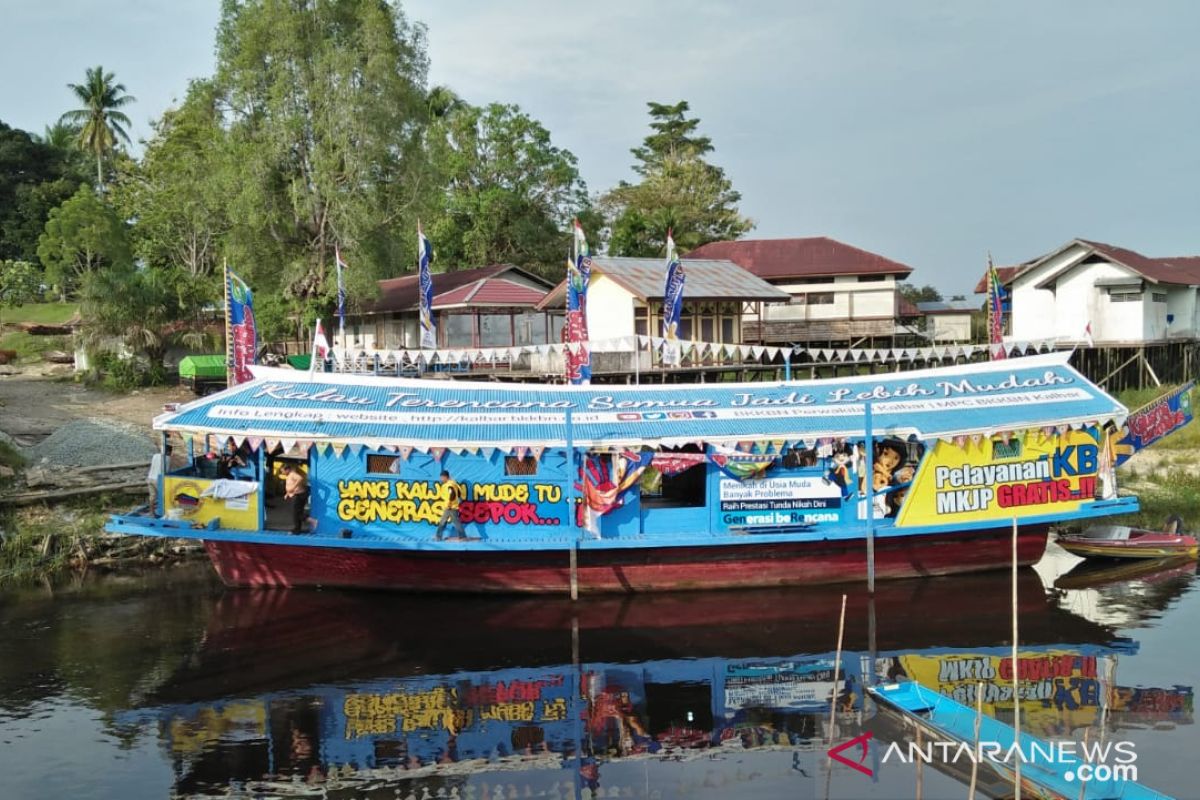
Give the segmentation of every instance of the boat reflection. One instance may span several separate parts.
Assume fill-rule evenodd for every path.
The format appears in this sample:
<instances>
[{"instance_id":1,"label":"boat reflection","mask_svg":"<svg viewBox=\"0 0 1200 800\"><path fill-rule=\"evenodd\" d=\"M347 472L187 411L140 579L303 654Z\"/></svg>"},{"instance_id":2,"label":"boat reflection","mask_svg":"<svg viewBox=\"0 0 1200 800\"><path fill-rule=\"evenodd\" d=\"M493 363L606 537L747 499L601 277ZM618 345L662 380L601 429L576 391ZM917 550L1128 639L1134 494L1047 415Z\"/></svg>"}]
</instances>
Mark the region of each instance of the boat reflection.
<instances>
[{"instance_id":1,"label":"boat reflection","mask_svg":"<svg viewBox=\"0 0 1200 800\"><path fill-rule=\"evenodd\" d=\"M704 773L734 797L767 782L792 791L823 768L831 700L836 696L838 737L851 737L870 727L873 709L861 690L874 676L909 677L968 703L982 681L986 713L1011 715L1009 576L1003 575L886 583L871 604L855 586L849 593L845 648L834 678L839 589L769 591L590 599L574 604L547 598L506 600L303 592L228 592L220 598L195 654L130 716L130 721L155 721L174 765L177 794L298 793L314 787L405 797L615 796L611 792L641 796L653 768L661 779L685 780L672 770L697 758L718 759ZM1157 691L1112 686L1116 659L1136 652L1137 644L1059 607L1032 571L1023 572L1018 587L1023 639L1018 665L1024 727L1043 736L1074 736L1120 714L1191 722L1191 687Z\"/></svg>"}]
</instances>

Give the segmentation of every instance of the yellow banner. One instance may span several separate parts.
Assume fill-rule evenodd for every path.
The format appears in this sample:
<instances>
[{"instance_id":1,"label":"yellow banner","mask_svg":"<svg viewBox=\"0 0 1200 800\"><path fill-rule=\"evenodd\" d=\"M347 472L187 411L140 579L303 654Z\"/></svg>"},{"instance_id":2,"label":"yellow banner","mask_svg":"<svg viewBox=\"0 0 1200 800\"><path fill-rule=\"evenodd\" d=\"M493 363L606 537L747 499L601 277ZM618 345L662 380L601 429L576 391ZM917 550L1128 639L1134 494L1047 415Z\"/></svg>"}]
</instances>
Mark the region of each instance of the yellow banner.
<instances>
[{"instance_id":1,"label":"yellow banner","mask_svg":"<svg viewBox=\"0 0 1200 800\"><path fill-rule=\"evenodd\" d=\"M258 508L258 491L239 498L222 499L200 496L213 480L197 477L169 476L163 480L163 503L168 517L185 520L197 524L204 525L214 519L218 520L221 528L241 530L255 530L259 529Z\"/></svg>"},{"instance_id":2,"label":"yellow banner","mask_svg":"<svg viewBox=\"0 0 1200 800\"><path fill-rule=\"evenodd\" d=\"M897 519L897 525L923 525L990 521L1075 511L1096 496L1101 469L1110 472L1112 461L1098 442L1098 433L1090 429L1047 434L1037 430L1013 435L1006 441L1000 437L966 437L954 443L939 441L919 468L905 504Z\"/></svg>"}]
</instances>

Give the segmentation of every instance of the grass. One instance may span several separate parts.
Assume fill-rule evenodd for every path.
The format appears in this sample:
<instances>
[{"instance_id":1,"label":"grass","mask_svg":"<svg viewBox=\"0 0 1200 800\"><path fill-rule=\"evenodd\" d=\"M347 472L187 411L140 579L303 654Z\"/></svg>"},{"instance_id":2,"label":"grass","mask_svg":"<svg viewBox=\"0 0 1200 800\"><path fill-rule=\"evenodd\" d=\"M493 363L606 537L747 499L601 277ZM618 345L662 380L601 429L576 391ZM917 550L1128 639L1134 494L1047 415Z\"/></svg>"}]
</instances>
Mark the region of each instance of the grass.
<instances>
[{"instance_id":1,"label":"grass","mask_svg":"<svg viewBox=\"0 0 1200 800\"><path fill-rule=\"evenodd\" d=\"M5 441L0 441L0 465L8 466L16 470L21 468L24 464L24 459L17 449Z\"/></svg>"},{"instance_id":2,"label":"grass","mask_svg":"<svg viewBox=\"0 0 1200 800\"><path fill-rule=\"evenodd\" d=\"M13 350L17 352L19 360L26 362L39 360L43 352L54 350L69 350L69 338L64 336L34 336L23 331L13 331L0 336L0 349Z\"/></svg>"},{"instance_id":3,"label":"grass","mask_svg":"<svg viewBox=\"0 0 1200 800\"><path fill-rule=\"evenodd\" d=\"M74 303L51 302L47 303L27 304L19 307L3 309L0 313L0 322L11 324L30 322L45 324L63 324L72 317L78 309L78 305Z\"/></svg>"}]
</instances>

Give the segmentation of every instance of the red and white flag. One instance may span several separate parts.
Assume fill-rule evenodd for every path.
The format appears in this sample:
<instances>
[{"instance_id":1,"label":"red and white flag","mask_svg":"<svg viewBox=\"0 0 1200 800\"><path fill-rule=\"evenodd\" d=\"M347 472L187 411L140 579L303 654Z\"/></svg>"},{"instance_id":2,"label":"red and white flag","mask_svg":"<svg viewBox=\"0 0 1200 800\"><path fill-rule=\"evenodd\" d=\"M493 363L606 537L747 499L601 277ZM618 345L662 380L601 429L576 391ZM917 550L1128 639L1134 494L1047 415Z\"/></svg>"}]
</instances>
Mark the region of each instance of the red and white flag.
<instances>
[{"instance_id":1,"label":"red and white flag","mask_svg":"<svg viewBox=\"0 0 1200 800\"><path fill-rule=\"evenodd\" d=\"M1094 343L1092 331L1092 325L1089 319L1085 328L1084 335L1084 339L1089 347L1093 347Z\"/></svg>"},{"instance_id":2,"label":"red and white flag","mask_svg":"<svg viewBox=\"0 0 1200 800\"><path fill-rule=\"evenodd\" d=\"M318 360L323 361L328 357L330 349L328 341L323 330L321 320L317 318L312 349L312 356L314 361Z\"/></svg>"}]
</instances>

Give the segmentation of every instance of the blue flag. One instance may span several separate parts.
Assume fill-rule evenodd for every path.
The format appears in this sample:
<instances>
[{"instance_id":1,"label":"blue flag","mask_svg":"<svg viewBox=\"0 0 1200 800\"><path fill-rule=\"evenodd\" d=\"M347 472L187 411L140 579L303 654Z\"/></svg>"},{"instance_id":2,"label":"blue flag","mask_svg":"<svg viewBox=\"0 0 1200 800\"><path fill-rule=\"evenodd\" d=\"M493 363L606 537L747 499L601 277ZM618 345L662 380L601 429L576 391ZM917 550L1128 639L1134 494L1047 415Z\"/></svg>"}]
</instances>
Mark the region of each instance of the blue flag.
<instances>
[{"instance_id":1,"label":"blue flag","mask_svg":"<svg viewBox=\"0 0 1200 800\"><path fill-rule=\"evenodd\" d=\"M677 364L679 359L678 330L681 318L686 277L685 270L677 255L672 233L668 230L667 241L667 265L663 305L663 337L666 341L663 350L663 364Z\"/></svg>"},{"instance_id":2,"label":"blue flag","mask_svg":"<svg viewBox=\"0 0 1200 800\"><path fill-rule=\"evenodd\" d=\"M225 267L226 297L226 337L227 359L227 383L231 387L254 379L248 367L256 362L257 339L256 327L252 304L252 293L246 283Z\"/></svg>"},{"instance_id":3,"label":"blue flag","mask_svg":"<svg viewBox=\"0 0 1200 800\"><path fill-rule=\"evenodd\" d=\"M420 347L424 349L435 349L437 345L436 326L434 321L432 309L433 291L432 278L430 268L432 256L431 244L424 234L418 222L419 284L419 303Z\"/></svg>"}]
</instances>

